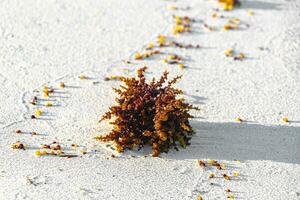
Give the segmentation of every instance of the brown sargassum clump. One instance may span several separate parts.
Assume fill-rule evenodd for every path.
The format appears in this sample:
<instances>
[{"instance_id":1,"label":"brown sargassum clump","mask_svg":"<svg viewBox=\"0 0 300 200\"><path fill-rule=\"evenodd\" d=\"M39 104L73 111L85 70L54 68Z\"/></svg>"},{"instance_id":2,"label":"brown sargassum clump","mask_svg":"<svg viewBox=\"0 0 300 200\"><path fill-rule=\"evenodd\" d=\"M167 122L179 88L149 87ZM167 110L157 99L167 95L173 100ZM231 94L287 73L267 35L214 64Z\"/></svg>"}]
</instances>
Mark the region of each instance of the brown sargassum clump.
<instances>
[{"instance_id":1,"label":"brown sargassum clump","mask_svg":"<svg viewBox=\"0 0 300 200\"><path fill-rule=\"evenodd\" d=\"M189 145L189 141L194 133L188 119L194 117L188 113L192 109L199 109L185 102L183 98L176 98L184 92L172 87L182 76L177 76L168 82L168 72L165 72L157 82L155 78L149 83L147 83L144 74L146 67L137 70L138 78L122 78L121 80L126 85L121 85L119 89L112 88L120 97L116 98L117 105L110 107L110 111L104 114L100 121L113 118L112 124L113 128L110 133L104 136L98 136L96 139L107 142L114 142L118 152L122 152L126 149L131 149L135 147L141 148L145 145L152 145L152 155L157 156L162 152L167 152L172 147L178 150L178 145L184 148Z\"/></svg>"}]
</instances>

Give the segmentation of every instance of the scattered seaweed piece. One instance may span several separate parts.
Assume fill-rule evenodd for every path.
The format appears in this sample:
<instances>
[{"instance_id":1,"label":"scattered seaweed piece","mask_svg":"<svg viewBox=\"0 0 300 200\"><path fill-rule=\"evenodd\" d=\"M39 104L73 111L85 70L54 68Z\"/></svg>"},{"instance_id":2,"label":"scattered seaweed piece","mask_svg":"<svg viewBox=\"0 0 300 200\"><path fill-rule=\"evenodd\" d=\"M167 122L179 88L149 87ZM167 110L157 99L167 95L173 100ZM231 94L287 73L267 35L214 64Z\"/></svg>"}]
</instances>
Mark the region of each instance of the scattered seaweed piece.
<instances>
[{"instance_id":1,"label":"scattered seaweed piece","mask_svg":"<svg viewBox=\"0 0 300 200\"><path fill-rule=\"evenodd\" d=\"M19 141L16 142L11 145L12 150L13 149L20 149L25 150L25 145Z\"/></svg>"},{"instance_id":2,"label":"scattered seaweed piece","mask_svg":"<svg viewBox=\"0 0 300 200\"><path fill-rule=\"evenodd\" d=\"M235 6L239 6L241 3L237 0L219 0L219 3L224 7L222 8L226 11L229 11L233 9Z\"/></svg>"},{"instance_id":3,"label":"scattered seaweed piece","mask_svg":"<svg viewBox=\"0 0 300 200\"><path fill-rule=\"evenodd\" d=\"M230 181L231 179L231 177L226 174L223 174L224 179Z\"/></svg>"},{"instance_id":4,"label":"scattered seaweed piece","mask_svg":"<svg viewBox=\"0 0 300 200\"><path fill-rule=\"evenodd\" d=\"M205 168L206 166L206 165L205 161L199 160L198 159L198 164L201 168Z\"/></svg>"},{"instance_id":5,"label":"scattered seaweed piece","mask_svg":"<svg viewBox=\"0 0 300 200\"><path fill-rule=\"evenodd\" d=\"M287 117L283 117L285 118L282 118L282 121L285 123L289 123L289 119Z\"/></svg>"},{"instance_id":6,"label":"scattered seaweed piece","mask_svg":"<svg viewBox=\"0 0 300 200\"><path fill-rule=\"evenodd\" d=\"M197 198L197 200L203 200L203 199L200 194L199 194Z\"/></svg>"},{"instance_id":7,"label":"scattered seaweed piece","mask_svg":"<svg viewBox=\"0 0 300 200\"><path fill-rule=\"evenodd\" d=\"M59 86L61 87L59 88L65 88L65 83L64 82L60 82Z\"/></svg>"},{"instance_id":8,"label":"scattered seaweed piece","mask_svg":"<svg viewBox=\"0 0 300 200\"><path fill-rule=\"evenodd\" d=\"M242 123L243 121L244 120L239 117L238 117L234 120L238 123Z\"/></svg>"},{"instance_id":9,"label":"scattered seaweed piece","mask_svg":"<svg viewBox=\"0 0 300 200\"><path fill-rule=\"evenodd\" d=\"M122 81L126 84L118 89L114 88L119 97L115 99L118 105L112 106L108 112L103 115L100 121L107 120L114 118L114 121L112 122L113 128L110 133L104 136L99 136L95 139L106 142L114 142L118 152L122 152L126 149L131 149L135 147L141 149L144 145L148 145L152 146L152 155L157 156L162 152L167 152L172 147L178 150L177 146L179 145L184 148L189 145L189 141L194 133L188 119L194 117L188 113L193 109L199 109L183 101L185 100L177 98L178 95L184 93L180 90L172 87L182 76L178 76L167 82L168 78L168 72L165 72L157 82L155 78L148 84L144 75L147 67L143 67L137 71L138 78L124 78Z\"/></svg>"}]
</instances>

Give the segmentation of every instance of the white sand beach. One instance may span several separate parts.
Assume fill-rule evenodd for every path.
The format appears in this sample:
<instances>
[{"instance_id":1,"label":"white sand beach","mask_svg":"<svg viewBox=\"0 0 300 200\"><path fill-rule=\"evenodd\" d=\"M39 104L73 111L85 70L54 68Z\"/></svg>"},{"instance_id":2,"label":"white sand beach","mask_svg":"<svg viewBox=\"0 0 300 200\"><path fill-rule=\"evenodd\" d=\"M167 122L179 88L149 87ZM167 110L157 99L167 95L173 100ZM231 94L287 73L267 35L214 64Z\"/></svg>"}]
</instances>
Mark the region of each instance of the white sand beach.
<instances>
[{"instance_id":1,"label":"white sand beach","mask_svg":"<svg viewBox=\"0 0 300 200\"><path fill-rule=\"evenodd\" d=\"M47 199L164 200L196 200L201 196L204 200L227 199L228 194L225 190L229 187L235 199L268 200L300 200L300 0L241 0L241 6L225 12L217 1L210 0L103 0L95 1L87 0L61 1L49 0L1 0L0 5L0 195L0 200ZM98 123L100 118L114 102L115 96L112 87L117 87L122 83L116 80L104 81L105 77L116 76L134 76L137 68L147 66L146 78L158 77L167 69L171 76L184 75L176 87L183 90L186 101L202 109L191 113L196 117L190 121L196 133L187 149L172 150L157 157L152 157L150 148L117 153L105 144L95 140L95 136L107 133L112 129L107 122ZM146 59L134 60L135 52L144 52L148 44L156 41L159 34L165 35L167 39L187 44L200 45L200 48L177 48L173 47L159 48L164 54ZM54 141L59 142L65 152L79 157L36 156L35 151L43 144L48 144ZM193 20L190 33L172 35L173 15L188 16ZM196 161L214 159L224 164L225 169L220 171L212 167L201 169ZM169 54L176 54L183 58L185 69L161 61ZM224 52L230 48L234 49L234 54L244 53L245 58L239 61L225 56ZM238 28L226 31L222 28L229 20L237 18ZM53 87L55 92L47 98L43 97L43 86ZM25 145L25 150L15 150L10 146L18 140ZM36 119L30 119L38 108L43 114ZM29 103L35 95L38 99L38 104L34 106ZM233 177L229 182L221 176L225 173ZM46 102L51 102L54 106L46 107ZM208 179L211 173L215 174L216 178ZM235 121L238 117L242 119L242 124ZM80 74L88 78L81 81ZM58 87L62 81L66 88ZM282 118L287 118L289 122L283 122ZM22 132L16 135L18 128ZM210 32L206 26L213 28ZM72 144L80 145L74 148Z\"/></svg>"}]
</instances>

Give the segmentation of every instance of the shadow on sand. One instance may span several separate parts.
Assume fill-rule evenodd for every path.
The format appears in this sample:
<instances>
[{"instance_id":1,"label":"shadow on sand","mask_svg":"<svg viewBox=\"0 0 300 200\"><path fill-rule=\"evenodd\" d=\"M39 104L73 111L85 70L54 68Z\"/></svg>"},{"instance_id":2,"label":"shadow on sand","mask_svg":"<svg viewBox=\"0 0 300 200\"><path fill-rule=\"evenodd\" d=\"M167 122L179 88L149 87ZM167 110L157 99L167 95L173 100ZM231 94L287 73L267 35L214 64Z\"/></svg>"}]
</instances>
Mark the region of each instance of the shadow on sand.
<instances>
[{"instance_id":1,"label":"shadow on sand","mask_svg":"<svg viewBox=\"0 0 300 200\"><path fill-rule=\"evenodd\" d=\"M191 140L191 145L185 149L181 149L176 153L173 149L167 154L163 154L162 157L172 159L201 159L205 158L227 160L232 160L236 159L241 160L270 160L280 162L295 163L300 164L300 127L282 126L267 126L248 124L226 123L215 123L192 121L191 123L196 133Z\"/></svg>"},{"instance_id":2,"label":"shadow on sand","mask_svg":"<svg viewBox=\"0 0 300 200\"><path fill-rule=\"evenodd\" d=\"M243 9L264 10L281 10L280 6L282 5L278 3L265 2L261 1L242 1L241 4L241 8Z\"/></svg>"}]
</instances>

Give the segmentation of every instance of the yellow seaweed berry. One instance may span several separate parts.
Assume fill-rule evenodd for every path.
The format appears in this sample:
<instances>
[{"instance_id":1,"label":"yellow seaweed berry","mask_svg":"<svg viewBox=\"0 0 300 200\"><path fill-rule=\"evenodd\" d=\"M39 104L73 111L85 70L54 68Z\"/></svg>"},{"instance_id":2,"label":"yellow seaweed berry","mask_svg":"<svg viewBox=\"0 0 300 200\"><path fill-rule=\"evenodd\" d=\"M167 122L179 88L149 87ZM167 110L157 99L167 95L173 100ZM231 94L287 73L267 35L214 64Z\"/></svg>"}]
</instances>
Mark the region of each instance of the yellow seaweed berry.
<instances>
[{"instance_id":1,"label":"yellow seaweed berry","mask_svg":"<svg viewBox=\"0 0 300 200\"><path fill-rule=\"evenodd\" d=\"M230 48L225 51L225 55L228 57L233 55L233 50L234 52L233 48Z\"/></svg>"},{"instance_id":2,"label":"yellow seaweed berry","mask_svg":"<svg viewBox=\"0 0 300 200\"><path fill-rule=\"evenodd\" d=\"M49 91L48 90L45 90L43 91L44 97L49 97Z\"/></svg>"},{"instance_id":3,"label":"yellow seaweed berry","mask_svg":"<svg viewBox=\"0 0 300 200\"><path fill-rule=\"evenodd\" d=\"M234 24L238 24L240 21L240 19L238 18L234 18L230 20L227 22Z\"/></svg>"},{"instance_id":4,"label":"yellow seaweed berry","mask_svg":"<svg viewBox=\"0 0 300 200\"><path fill-rule=\"evenodd\" d=\"M37 116L41 116L42 115L42 111L39 109L38 108L35 112L36 117Z\"/></svg>"},{"instance_id":5,"label":"yellow seaweed berry","mask_svg":"<svg viewBox=\"0 0 300 200\"><path fill-rule=\"evenodd\" d=\"M55 155L55 150L53 149L51 149L49 153L52 155Z\"/></svg>"},{"instance_id":6,"label":"yellow seaweed berry","mask_svg":"<svg viewBox=\"0 0 300 200\"><path fill-rule=\"evenodd\" d=\"M88 78L84 75L84 74L80 74L79 77L79 79L84 80Z\"/></svg>"},{"instance_id":7,"label":"yellow seaweed berry","mask_svg":"<svg viewBox=\"0 0 300 200\"><path fill-rule=\"evenodd\" d=\"M239 176L239 172L236 172L236 170L233 174L234 177L238 177Z\"/></svg>"},{"instance_id":8,"label":"yellow seaweed berry","mask_svg":"<svg viewBox=\"0 0 300 200\"><path fill-rule=\"evenodd\" d=\"M215 13L212 13L212 18L217 18L218 17L218 13L217 12L213 12Z\"/></svg>"},{"instance_id":9,"label":"yellow seaweed berry","mask_svg":"<svg viewBox=\"0 0 300 200\"><path fill-rule=\"evenodd\" d=\"M80 153L83 155L87 154L87 150L86 149L82 149L81 148Z\"/></svg>"},{"instance_id":10,"label":"yellow seaweed berry","mask_svg":"<svg viewBox=\"0 0 300 200\"><path fill-rule=\"evenodd\" d=\"M243 122L243 120L239 117L238 117L234 120L239 123Z\"/></svg>"},{"instance_id":11,"label":"yellow seaweed berry","mask_svg":"<svg viewBox=\"0 0 300 200\"><path fill-rule=\"evenodd\" d=\"M236 0L219 0L219 2L223 7L223 8L225 11L229 11L233 9L234 7L234 1Z\"/></svg>"},{"instance_id":12,"label":"yellow seaweed berry","mask_svg":"<svg viewBox=\"0 0 300 200\"><path fill-rule=\"evenodd\" d=\"M238 27L236 26L234 26L230 24L227 24L223 26L223 29L227 31L228 30L232 30Z\"/></svg>"},{"instance_id":13,"label":"yellow seaweed berry","mask_svg":"<svg viewBox=\"0 0 300 200\"><path fill-rule=\"evenodd\" d=\"M206 24L204 24L203 27L206 31L211 31L209 32L213 31L213 28L210 26Z\"/></svg>"},{"instance_id":14,"label":"yellow seaweed berry","mask_svg":"<svg viewBox=\"0 0 300 200\"><path fill-rule=\"evenodd\" d=\"M149 49L153 49L154 48L154 44L153 43L149 43L147 48Z\"/></svg>"},{"instance_id":15,"label":"yellow seaweed berry","mask_svg":"<svg viewBox=\"0 0 300 200\"><path fill-rule=\"evenodd\" d=\"M142 55L139 53L135 53L135 59L138 60L142 59Z\"/></svg>"},{"instance_id":16,"label":"yellow seaweed berry","mask_svg":"<svg viewBox=\"0 0 300 200\"><path fill-rule=\"evenodd\" d=\"M49 87L48 86L44 86L43 89L43 91L45 91L49 92Z\"/></svg>"},{"instance_id":17,"label":"yellow seaweed berry","mask_svg":"<svg viewBox=\"0 0 300 200\"><path fill-rule=\"evenodd\" d=\"M61 155L62 154L62 150L58 150L56 151L58 155Z\"/></svg>"},{"instance_id":18,"label":"yellow seaweed berry","mask_svg":"<svg viewBox=\"0 0 300 200\"><path fill-rule=\"evenodd\" d=\"M176 35L178 33L183 33L185 29L185 26L176 24L173 29L173 34Z\"/></svg>"},{"instance_id":19,"label":"yellow seaweed berry","mask_svg":"<svg viewBox=\"0 0 300 200\"><path fill-rule=\"evenodd\" d=\"M146 58L150 57L150 54L146 52L147 53L145 53L142 55Z\"/></svg>"},{"instance_id":20,"label":"yellow seaweed berry","mask_svg":"<svg viewBox=\"0 0 300 200\"><path fill-rule=\"evenodd\" d=\"M172 60L172 59L176 59L176 55L172 54L167 57Z\"/></svg>"},{"instance_id":21,"label":"yellow seaweed berry","mask_svg":"<svg viewBox=\"0 0 300 200\"><path fill-rule=\"evenodd\" d=\"M47 155L47 151L44 149L40 151L40 154L43 155Z\"/></svg>"},{"instance_id":22,"label":"yellow seaweed berry","mask_svg":"<svg viewBox=\"0 0 300 200\"><path fill-rule=\"evenodd\" d=\"M254 14L255 13L251 10L248 10L247 12L249 16L253 16Z\"/></svg>"},{"instance_id":23,"label":"yellow seaweed berry","mask_svg":"<svg viewBox=\"0 0 300 200\"><path fill-rule=\"evenodd\" d=\"M237 60L241 60L245 59L245 54L241 53L240 53L234 58Z\"/></svg>"},{"instance_id":24,"label":"yellow seaweed berry","mask_svg":"<svg viewBox=\"0 0 300 200\"><path fill-rule=\"evenodd\" d=\"M177 7L173 5L170 5L166 8L169 10L177 10L178 8Z\"/></svg>"},{"instance_id":25,"label":"yellow seaweed berry","mask_svg":"<svg viewBox=\"0 0 300 200\"><path fill-rule=\"evenodd\" d=\"M41 156L41 154L40 150L36 150L35 153L36 156Z\"/></svg>"},{"instance_id":26,"label":"yellow seaweed berry","mask_svg":"<svg viewBox=\"0 0 300 200\"><path fill-rule=\"evenodd\" d=\"M183 69L187 67L183 64L181 63L177 66L181 69Z\"/></svg>"},{"instance_id":27,"label":"yellow seaweed berry","mask_svg":"<svg viewBox=\"0 0 300 200\"><path fill-rule=\"evenodd\" d=\"M227 198L232 199L236 198L235 197L235 195L233 194L229 194L228 193Z\"/></svg>"},{"instance_id":28,"label":"yellow seaweed berry","mask_svg":"<svg viewBox=\"0 0 300 200\"><path fill-rule=\"evenodd\" d=\"M52 107L53 106L52 102L46 102L45 106L48 107Z\"/></svg>"},{"instance_id":29,"label":"yellow seaweed berry","mask_svg":"<svg viewBox=\"0 0 300 200\"><path fill-rule=\"evenodd\" d=\"M158 42L161 46L162 45L165 43L165 36L163 35L159 35L158 38Z\"/></svg>"},{"instance_id":30,"label":"yellow seaweed berry","mask_svg":"<svg viewBox=\"0 0 300 200\"><path fill-rule=\"evenodd\" d=\"M164 63L168 63L168 59L163 59L162 62Z\"/></svg>"},{"instance_id":31,"label":"yellow seaweed berry","mask_svg":"<svg viewBox=\"0 0 300 200\"><path fill-rule=\"evenodd\" d=\"M62 88L65 88L65 83L64 82L60 82L59 86Z\"/></svg>"},{"instance_id":32,"label":"yellow seaweed berry","mask_svg":"<svg viewBox=\"0 0 300 200\"><path fill-rule=\"evenodd\" d=\"M209 159L211 160L206 161L210 164L213 164L218 162L215 160Z\"/></svg>"},{"instance_id":33,"label":"yellow seaweed berry","mask_svg":"<svg viewBox=\"0 0 300 200\"><path fill-rule=\"evenodd\" d=\"M223 163L222 162L221 167L224 171L226 169L226 165L227 164Z\"/></svg>"},{"instance_id":34,"label":"yellow seaweed berry","mask_svg":"<svg viewBox=\"0 0 300 200\"><path fill-rule=\"evenodd\" d=\"M288 121L290 120L286 117L282 118L282 121L286 123L290 122Z\"/></svg>"},{"instance_id":35,"label":"yellow seaweed berry","mask_svg":"<svg viewBox=\"0 0 300 200\"><path fill-rule=\"evenodd\" d=\"M213 173L212 172L209 176L210 179L215 177L215 174Z\"/></svg>"},{"instance_id":36,"label":"yellow seaweed berry","mask_svg":"<svg viewBox=\"0 0 300 200\"><path fill-rule=\"evenodd\" d=\"M200 194L199 194L197 198L197 200L203 200L203 199Z\"/></svg>"}]
</instances>

